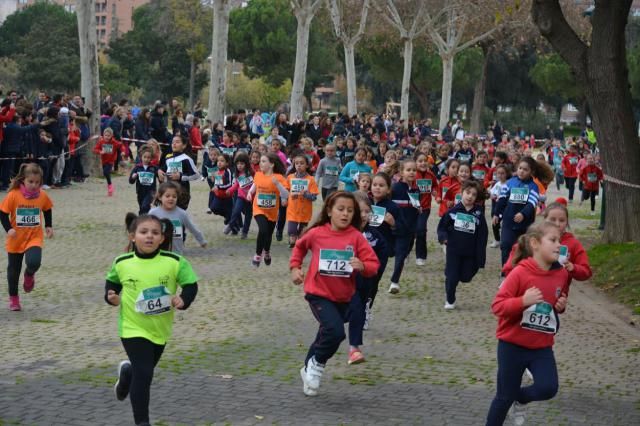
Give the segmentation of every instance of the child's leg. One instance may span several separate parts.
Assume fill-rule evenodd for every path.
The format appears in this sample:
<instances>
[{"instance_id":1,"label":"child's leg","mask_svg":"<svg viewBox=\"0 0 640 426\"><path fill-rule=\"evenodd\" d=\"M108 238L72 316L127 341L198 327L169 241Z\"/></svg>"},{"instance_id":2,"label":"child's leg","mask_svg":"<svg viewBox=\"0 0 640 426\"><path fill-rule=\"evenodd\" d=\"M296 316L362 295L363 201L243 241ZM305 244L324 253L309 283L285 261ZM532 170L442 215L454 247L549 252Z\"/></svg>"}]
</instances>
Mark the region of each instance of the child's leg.
<instances>
[{"instance_id":1,"label":"child's leg","mask_svg":"<svg viewBox=\"0 0 640 426\"><path fill-rule=\"evenodd\" d=\"M497 392L491 404L486 423L487 426L494 426L502 425L510 407L517 398L520 392L522 376L526 367L526 355L527 349L499 340L497 352L498 367L497 378Z\"/></svg>"},{"instance_id":2,"label":"child's leg","mask_svg":"<svg viewBox=\"0 0 640 426\"><path fill-rule=\"evenodd\" d=\"M358 275L356 278L356 292L353 296L349 305L349 346L357 347L363 344L363 328L365 320L365 305L369 297L368 284L366 279Z\"/></svg>"},{"instance_id":3,"label":"child's leg","mask_svg":"<svg viewBox=\"0 0 640 426\"><path fill-rule=\"evenodd\" d=\"M111 172L113 168L114 167L110 164L103 164L102 169L103 167L103 174L106 180L108 185L110 185L112 184L111 177Z\"/></svg>"},{"instance_id":4,"label":"child's leg","mask_svg":"<svg viewBox=\"0 0 640 426\"><path fill-rule=\"evenodd\" d=\"M7 275L9 296L18 296L18 290L19 278L22 266L22 263L24 255L23 253L8 253L8 258Z\"/></svg>"},{"instance_id":5,"label":"child's leg","mask_svg":"<svg viewBox=\"0 0 640 426\"><path fill-rule=\"evenodd\" d=\"M385 257L380 263L380 267L377 274L372 281L370 285L369 292L369 304L370 308L372 307L377 294L378 293L379 283L386 269L388 258Z\"/></svg>"},{"instance_id":6,"label":"child's leg","mask_svg":"<svg viewBox=\"0 0 640 426\"><path fill-rule=\"evenodd\" d=\"M392 272L391 282L398 284L403 270L405 260L408 256L412 248L415 235L411 233L411 235L399 237L396 240L395 249L396 247L396 254L393 273Z\"/></svg>"},{"instance_id":7,"label":"child's leg","mask_svg":"<svg viewBox=\"0 0 640 426\"><path fill-rule=\"evenodd\" d=\"M242 230L242 233L246 235L249 231L252 219L252 203L249 202L245 200L242 200L243 204L244 218Z\"/></svg>"},{"instance_id":8,"label":"child's leg","mask_svg":"<svg viewBox=\"0 0 640 426\"><path fill-rule=\"evenodd\" d=\"M321 297L308 294L304 297L308 302L314 316L320 325L317 335L314 341L311 345L305 360L305 365L307 365L309 359L315 357L316 362L320 364L325 364L334 355L342 341L346 338L344 328L344 323L349 304L347 303L336 303Z\"/></svg>"},{"instance_id":9,"label":"child's leg","mask_svg":"<svg viewBox=\"0 0 640 426\"><path fill-rule=\"evenodd\" d=\"M230 219L229 218L229 223L235 224L239 221L242 222L242 214L244 206L244 200L239 197L237 197L233 203L233 206ZM245 218L245 221L250 220L249 218Z\"/></svg>"},{"instance_id":10,"label":"child's leg","mask_svg":"<svg viewBox=\"0 0 640 426\"><path fill-rule=\"evenodd\" d=\"M590 191L590 198L591 210L592 212L595 211L595 206L597 191Z\"/></svg>"},{"instance_id":11,"label":"child's leg","mask_svg":"<svg viewBox=\"0 0 640 426\"><path fill-rule=\"evenodd\" d=\"M548 400L554 397L558 390L558 377L556 364L552 347L540 349L532 351L533 360L532 358L527 367L532 373L534 380L533 385L521 389L517 399L521 403L525 404L534 401Z\"/></svg>"},{"instance_id":12,"label":"child's leg","mask_svg":"<svg viewBox=\"0 0 640 426\"><path fill-rule=\"evenodd\" d=\"M298 235L298 231L299 223L297 222L292 221L288 221L287 226L287 231L289 238L290 242L292 239L292 237L297 237Z\"/></svg>"},{"instance_id":13,"label":"child's leg","mask_svg":"<svg viewBox=\"0 0 640 426\"><path fill-rule=\"evenodd\" d=\"M502 226L502 233L500 242L501 254L501 265L504 265L508 259L513 246L522 232L518 232L508 228L507 226Z\"/></svg>"},{"instance_id":14,"label":"child's leg","mask_svg":"<svg viewBox=\"0 0 640 426\"><path fill-rule=\"evenodd\" d=\"M151 204L153 200L153 191L149 190L140 193L138 199L139 199L139 203L140 209L139 214L144 214L148 213L151 207Z\"/></svg>"},{"instance_id":15,"label":"child's leg","mask_svg":"<svg viewBox=\"0 0 640 426\"><path fill-rule=\"evenodd\" d=\"M256 242L256 255L261 256L264 249L265 248L270 226L269 227L269 222L265 215L258 215L254 217L258 227L258 234Z\"/></svg>"},{"instance_id":16,"label":"child's leg","mask_svg":"<svg viewBox=\"0 0 640 426\"><path fill-rule=\"evenodd\" d=\"M430 209L425 210L418 216L416 230L416 259L422 259L426 260L427 256L427 224L430 213Z\"/></svg>"},{"instance_id":17,"label":"child's leg","mask_svg":"<svg viewBox=\"0 0 640 426\"><path fill-rule=\"evenodd\" d=\"M464 260L459 256L452 252L454 251L448 249L446 253L445 278L445 290L447 303L452 304L456 303L456 292L457 286L460 280L460 270Z\"/></svg>"},{"instance_id":18,"label":"child's leg","mask_svg":"<svg viewBox=\"0 0 640 426\"><path fill-rule=\"evenodd\" d=\"M41 265L42 253L42 248L34 246L27 249L24 254L25 266L25 274L32 275L36 273L39 269Z\"/></svg>"},{"instance_id":19,"label":"child's leg","mask_svg":"<svg viewBox=\"0 0 640 426\"><path fill-rule=\"evenodd\" d=\"M272 242L274 229L276 228L276 222L274 221L266 221L268 222L268 226L267 233L265 240L265 245L264 250L269 253Z\"/></svg>"},{"instance_id":20,"label":"child's leg","mask_svg":"<svg viewBox=\"0 0 640 426\"><path fill-rule=\"evenodd\" d=\"M161 356L164 349L164 345L158 345L144 338L122 338L122 343L131 363L132 371L132 377L129 395L133 411L135 423L149 422L149 412L150 388L153 377L154 369Z\"/></svg>"},{"instance_id":21,"label":"child's leg","mask_svg":"<svg viewBox=\"0 0 640 426\"><path fill-rule=\"evenodd\" d=\"M475 257L463 257L459 266L459 276L460 282L467 283L471 282L471 281L478 271L477 262Z\"/></svg>"}]
</instances>

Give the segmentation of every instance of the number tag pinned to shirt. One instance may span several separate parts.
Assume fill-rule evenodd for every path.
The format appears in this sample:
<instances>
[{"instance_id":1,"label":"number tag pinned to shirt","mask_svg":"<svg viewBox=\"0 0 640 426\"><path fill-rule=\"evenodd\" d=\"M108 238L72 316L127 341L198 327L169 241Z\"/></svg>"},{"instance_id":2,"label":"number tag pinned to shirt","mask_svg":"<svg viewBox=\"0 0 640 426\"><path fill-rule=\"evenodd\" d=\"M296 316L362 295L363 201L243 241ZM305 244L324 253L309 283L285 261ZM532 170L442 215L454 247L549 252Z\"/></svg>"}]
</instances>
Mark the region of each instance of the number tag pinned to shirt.
<instances>
[{"instance_id":1,"label":"number tag pinned to shirt","mask_svg":"<svg viewBox=\"0 0 640 426\"><path fill-rule=\"evenodd\" d=\"M417 209L420 209L420 198L419 200L420 194L418 193L408 193L409 197L409 200L412 206Z\"/></svg>"},{"instance_id":2,"label":"number tag pinned to shirt","mask_svg":"<svg viewBox=\"0 0 640 426\"><path fill-rule=\"evenodd\" d=\"M417 185L420 192L421 193L431 193L432 185L432 180L430 179L417 179Z\"/></svg>"},{"instance_id":3,"label":"number tag pinned to shirt","mask_svg":"<svg viewBox=\"0 0 640 426\"><path fill-rule=\"evenodd\" d=\"M148 288L141 291L136 300L135 307L135 311L146 315L156 315L165 313L171 310L171 295L165 286L158 286L156 287Z\"/></svg>"},{"instance_id":4,"label":"number tag pinned to shirt","mask_svg":"<svg viewBox=\"0 0 640 426\"><path fill-rule=\"evenodd\" d=\"M40 208L16 208L16 227L35 227L40 226Z\"/></svg>"},{"instance_id":5,"label":"number tag pinned to shirt","mask_svg":"<svg viewBox=\"0 0 640 426\"><path fill-rule=\"evenodd\" d=\"M559 255L558 262L563 265L566 264L569 260L569 255L568 246L564 245L561 245L559 249Z\"/></svg>"},{"instance_id":6,"label":"number tag pinned to shirt","mask_svg":"<svg viewBox=\"0 0 640 426\"><path fill-rule=\"evenodd\" d=\"M257 197L257 206L263 208L268 209L277 207L276 206L276 194L272 193L260 193Z\"/></svg>"},{"instance_id":7,"label":"number tag pinned to shirt","mask_svg":"<svg viewBox=\"0 0 640 426\"><path fill-rule=\"evenodd\" d=\"M291 182L291 192L297 194L303 193L308 190L309 181L305 179L292 179Z\"/></svg>"},{"instance_id":8,"label":"number tag pinned to shirt","mask_svg":"<svg viewBox=\"0 0 640 426\"><path fill-rule=\"evenodd\" d=\"M182 173L182 162L180 161L170 161L172 162L167 161L167 173Z\"/></svg>"},{"instance_id":9,"label":"number tag pinned to shirt","mask_svg":"<svg viewBox=\"0 0 640 426\"><path fill-rule=\"evenodd\" d=\"M105 144L103 145L102 146L102 154L112 154L113 152L113 145L111 144Z\"/></svg>"},{"instance_id":10,"label":"number tag pinned to shirt","mask_svg":"<svg viewBox=\"0 0 640 426\"><path fill-rule=\"evenodd\" d=\"M528 200L529 192L529 188L525 187L520 188L511 188L510 193L509 202L519 204L526 204Z\"/></svg>"},{"instance_id":11,"label":"number tag pinned to shirt","mask_svg":"<svg viewBox=\"0 0 640 426\"><path fill-rule=\"evenodd\" d=\"M325 175L330 176L338 176L339 174L339 170L337 166L326 166L325 169Z\"/></svg>"},{"instance_id":12,"label":"number tag pinned to shirt","mask_svg":"<svg viewBox=\"0 0 640 426\"><path fill-rule=\"evenodd\" d=\"M386 208L377 206L372 206L372 209L369 220L369 224L373 227L379 227L384 221L384 220L386 213Z\"/></svg>"},{"instance_id":13,"label":"number tag pinned to shirt","mask_svg":"<svg viewBox=\"0 0 640 426\"><path fill-rule=\"evenodd\" d=\"M462 194L458 193L454 198L454 204L457 204L461 202L462 198Z\"/></svg>"},{"instance_id":14,"label":"number tag pinned to shirt","mask_svg":"<svg viewBox=\"0 0 640 426\"><path fill-rule=\"evenodd\" d=\"M467 233L475 233L476 227L475 216L458 212L460 213L456 213L454 224L454 228L455 230Z\"/></svg>"},{"instance_id":15,"label":"number tag pinned to shirt","mask_svg":"<svg viewBox=\"0 0 640 426\"><path fill-rule=\"evenodd\" d=\"M588 182L597 182L597 174L595 173L589 173L588 172L587 177Z\"/></svg>"},{"instance_id":16,"label":"number tag pinned to shirt","mask_svg":"<svg viewBox=\"0 0 640 426\"><path fill-rule=\"evenodd\" d=\"M171 220L173 227L173 237L176 238L182 238L183 232L183 226L180 220L174 219L175 220Z\"/></svg>"},{"instance_id":17,"label":"number tag pinned to shirt","mask_svg":"<svg viewBox=\"0 0 640 426\"><path fill-rule=\"evenodd\" d=\"M485 179L485 175L486 171L477 169L472 171L472 175L475 179L483 181Z\"/></svg>"},{"instance_id":18,"label":"number tag pinned to shirt","mask_svg":"<svg viewBox=\"0 0 640 426\"><path fill-rule=\"evenodd\" d=\"M552 306L548 303L544 302L540 302L529 307L523 311L521 326L523 328L548 334L556 334L557 330L557 316Z\"/></svg>"},{"instance_id":19,"label":"number tag pinned to shirt","mask_svg":"<svg viewBox=\"0 0 640 426\"><path fill-rule=\"evenodd\" d=\"M223 176L221 175L215 175L214 184L219 186L223 184Z\"/></svg>"},{"instance_id":20,"label":"number tag pinned to shirt","mask_svg":"<svg viewBox=\"0 0 640 426\"><path fill-rule=\"evenodd\" d=\"M577 165L578 161L578 158L576 157L570 157L569 161L571 165Z\"/></svg>"},{"instance_id":21,"label":"number tag pinned to shirt","mask_svg":"<svg viewBox=\"0 0 640 426\"><path fill-rule=\"evenodd\" d=\"M154 180L154 174L155 173L142 171L138 173L138 178L141 185L143 185L148 186L153 184Z\"/></svg>"},{"instance_id":22,"label":"number tag pinned to shirt","mask_svg":"<svg viewBox=\"0 0 640 426\"><path fill-rule=\"evenodd\" d=\"M319 270L320 275L342 277L349 277L353 271L353 269L349 262L353 255L353 251L343 250L320 249Z\"/></svg>"}]
</instances>

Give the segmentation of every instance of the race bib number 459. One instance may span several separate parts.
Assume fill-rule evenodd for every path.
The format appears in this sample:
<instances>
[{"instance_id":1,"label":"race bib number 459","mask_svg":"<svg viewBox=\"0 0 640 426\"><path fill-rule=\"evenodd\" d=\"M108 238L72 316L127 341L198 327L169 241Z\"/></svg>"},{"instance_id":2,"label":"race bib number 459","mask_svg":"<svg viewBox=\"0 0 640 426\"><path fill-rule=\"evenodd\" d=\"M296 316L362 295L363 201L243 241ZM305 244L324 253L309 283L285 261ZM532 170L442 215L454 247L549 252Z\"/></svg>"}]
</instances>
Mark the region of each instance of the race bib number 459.
<instances>
[{"instance_id":1,"label":"race bib number 459","mask_svg":"<svg viewBox=\"0 0 640 426\"><path fill-rule=\"evenodd\" d=\"M33 227L40 226L40 208L16 208L16 225L19 227Z\"/></svg>"},{"instance_id":2,"label":"race bib number 459","mask_svg":"<svg viewBox=\"0 0 640 426\"><path fill-rule=\"evenodd\" d=\"M328 276L349 277L353 271L353 269L349 262L353 255L353 251L341 250L320 249L319 272L322 275Z\"/></svg>"}]
</instances>

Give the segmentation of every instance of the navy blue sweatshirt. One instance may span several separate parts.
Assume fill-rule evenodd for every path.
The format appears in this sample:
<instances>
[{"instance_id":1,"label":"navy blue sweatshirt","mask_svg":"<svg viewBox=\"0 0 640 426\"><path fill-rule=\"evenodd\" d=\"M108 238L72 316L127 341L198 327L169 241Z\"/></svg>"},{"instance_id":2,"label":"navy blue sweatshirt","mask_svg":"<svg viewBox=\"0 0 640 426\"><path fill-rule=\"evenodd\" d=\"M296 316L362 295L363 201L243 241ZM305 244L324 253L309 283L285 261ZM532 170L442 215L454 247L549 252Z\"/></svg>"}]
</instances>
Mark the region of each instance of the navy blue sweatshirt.
<instances>
[{"instance_id":1,"label":"navy blue sweatshirt","mask_svg":"<svg viewBox=\"0 0 640 426\"><path fill-rule=\"evenodd\" d=\"M442 244L447 240L447 255L453 254L465 257L476 257L478 268L484 268L486 260L486 247L488 236L488 232L487 225L482 207L475 205L469 210L460 202L453 207L441 218L437 228L438 241Z\"/></svg>"},{"instance_id":2,"label":"navy blue sweatshirt","mask_svg":"<svg viewBox=\"0 0 640 426\"><path fill-rule=\"evenodd\" d=\"M157 176L158 168L152 165L146 166L142 164L137 164L132 170L129 177L129 183L131 184L136 183L136 193L140 194L142 193L155 192L157 183ZM132 177L134 173L138 176L135 178Z\"/></svg>"},{"instance_id":3,"label":"navy blue sweatshirt","mask_svg":"<svg viewBox=\"0 0 640 426\"><path fill-rule=\"evenodd\" d=\"M394 229L387 223L383 221L380 226L376 227L384 238L387 246L387 250L390 258L394 256L394 252L396 235L402 235L406 227L405 227L399 207L394 202L386 198L376 203L374 200L373 206L384 208L394 219L395 223Z\"/></svg>"},{"instance_id":4,"label":"navy blue sweatshirt","mask_svg":"<svg viewBox=\"0 0 640 426\"><path fill-rule=\"evenodd\" d=\"M396 234L398 237L409 236L416 233L417 221L420 211L419 209L420 205L419 199L420 195L419 189L415 184L411 189L407 183L401 181L393 184L392 187L392 200L399 208L399 209L404 227L403 230L396 225ZM409 195L413 193L413 197Z\"/></svg>"},{"instance_id":5,"label":"navy blue sweatshirt","mask_svg":"<svg viewBox=\"0 0 640 426\"><path fill-rule=\"evenodd\" d=\"M495 214L502 218L503 227L504 226L515 231L524 231L535 221L536 209L539 198L538 187L532 179L524 181L520 180L516 175L508 180L501 190L496 207ZM514 218L517 213L522 213L524 217L523 221L519 223L514 222Z\"/></svg>"}]
</instances>

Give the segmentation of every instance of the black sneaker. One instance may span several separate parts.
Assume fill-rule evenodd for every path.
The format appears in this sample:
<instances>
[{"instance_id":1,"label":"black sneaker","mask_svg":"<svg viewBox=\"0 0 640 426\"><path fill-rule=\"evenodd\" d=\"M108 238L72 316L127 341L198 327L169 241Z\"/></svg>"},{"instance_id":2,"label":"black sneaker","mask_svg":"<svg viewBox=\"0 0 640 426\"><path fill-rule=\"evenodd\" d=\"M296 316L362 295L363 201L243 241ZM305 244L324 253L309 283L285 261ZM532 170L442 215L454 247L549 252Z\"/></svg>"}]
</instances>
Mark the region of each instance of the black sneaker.
<instances>
[{"instance_id":1,"label":"black sneaker","mask_svg":"<svg viewBox=\"0 0 640 426\"><path fill-rule=\"evenodd\" d=\"M114 392L116 397L119 401L123 401L128 396L131 382L132 374L132 367L130 361L126 360L120 363L118 367L118 380L114 387Z\"/></svg>"},{"instance_id":2,"label":"black sneaker","mask_svg":"<svg viewBox=\"0 0 640 426\"><path fill-rule=\"evenodd\" d=\"M270 264L271 266L271 260L272 260L269 252L264 252L263 254L263 258L265 265L269 266Z\"/></svg>"},{"instance_id":3,"label":"black sneaker","mask_svg":"<svg viewBox=\"0 0 640 426\"><path fill-rule=\"evenodd\" d=\"M281 241L283 240L283 233L281 232L276 232L276 240L280 242Z\"/></svg>"}]
</instances>

